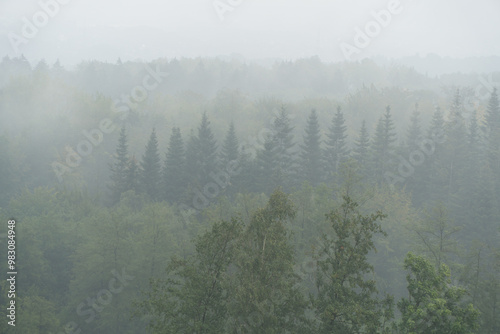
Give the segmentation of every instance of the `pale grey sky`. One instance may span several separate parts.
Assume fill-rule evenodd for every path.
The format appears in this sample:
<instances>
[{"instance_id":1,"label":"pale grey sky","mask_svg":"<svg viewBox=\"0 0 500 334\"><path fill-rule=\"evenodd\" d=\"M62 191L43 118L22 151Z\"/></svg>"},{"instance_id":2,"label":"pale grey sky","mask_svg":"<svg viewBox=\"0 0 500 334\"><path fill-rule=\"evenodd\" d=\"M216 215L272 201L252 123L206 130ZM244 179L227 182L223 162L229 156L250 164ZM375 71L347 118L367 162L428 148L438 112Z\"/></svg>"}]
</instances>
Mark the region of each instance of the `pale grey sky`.
<instances>
[{"instance_id":1,"label":"pale grey sky","mask_svg":"<svg viewBox=\"0 0 500 334\"><path fill-rule=\"evenodd\" d=\"M99 0L36 0L14 1L0 0L0 57L24 54L31 61L44 57L50 63L59 57L63 64L74 64L83 60L94 59L113 62L119 57L123 60L207 56L240 54L248 58L279 58L292 59L317 55L324 61L340 61L346 59L346 52L341 50L341 44L354 46L358 51L347 53L349 59L360 59L373 56L399 57L435 53L442 56L462 57L500 55L500 0L361 0L357 1L323 0L171 0L165 1ZM385 18L384 24L376 23L373 12L387 11L394 8L390 18ZM60 8L55 10L53 17L44 13L41 4L58 3ZM356 28L365 32L372 27L368 43L362 36L356 47ZM35 33L26 28L25 18L35 25L34 17L41 22ZM220 6L218 15L214 3Z\"/></svg>"}]
</instances>

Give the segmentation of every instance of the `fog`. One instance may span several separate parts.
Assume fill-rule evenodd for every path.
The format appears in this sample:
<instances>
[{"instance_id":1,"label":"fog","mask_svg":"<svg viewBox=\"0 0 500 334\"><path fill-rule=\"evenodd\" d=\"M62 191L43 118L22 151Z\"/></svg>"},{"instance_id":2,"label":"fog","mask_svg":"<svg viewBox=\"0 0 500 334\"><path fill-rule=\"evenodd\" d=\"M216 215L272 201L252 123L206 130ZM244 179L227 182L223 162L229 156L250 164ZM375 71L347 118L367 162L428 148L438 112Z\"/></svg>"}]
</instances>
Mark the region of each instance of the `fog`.
<instances>
[{"instance_id":1,"label":"fog","mask_svg":"<svg viewBox=\"0 0 500 334\"><path fill-rule=\"evenodd\" d=\"M0 1L0 255L0 272L8 278L0 284L0 333L43 334L164 334L229 334L240 333L275 334L377 333L500 334L500 81L500 1L402 0L364 1L230 0L136 1L58 0Z\"/></svg>"},{"instance_id":2,"label":"fog","mask_svg":"<svg viewBox=\"0 0 500 334\"><path fill-rule=\"evenodd\" d=\"M391 1L314 1L280 0L232 1L233 6L224 1L177 0L164 2L154 1L72 1L60 6L60 10L40 30L36 37L21 45L16 53L7 37L0 40L1 54L16 56L22 53L32 62L45 58L51 64L58 58L66 66L77 64L83 59L91 59L113 62L119 57L124 61L140 59L148 61L160 57L187 57L228 55L237 54L249 59L281 58L290 60L318 55L323 61L339 61L346 60L339 47L342 42L353 43L356 27L363 29L373 18L372 13L386 9ZM454 1L404 0L398 2L398 14L393 14L388 23L366 48L351 58L355 60L377 56L396 58L434 53L442 57L469 57L499 55L500 51L499 39L500 33L495 26L500 8L500 2L493 0L483 0L472 2L465 0ZM24 16L32 21L34 15L41 10L39 0L17 2L2 1L0 5L0 34L6 36L10 33L21 34Z\"/></svg>"}]
</instances>

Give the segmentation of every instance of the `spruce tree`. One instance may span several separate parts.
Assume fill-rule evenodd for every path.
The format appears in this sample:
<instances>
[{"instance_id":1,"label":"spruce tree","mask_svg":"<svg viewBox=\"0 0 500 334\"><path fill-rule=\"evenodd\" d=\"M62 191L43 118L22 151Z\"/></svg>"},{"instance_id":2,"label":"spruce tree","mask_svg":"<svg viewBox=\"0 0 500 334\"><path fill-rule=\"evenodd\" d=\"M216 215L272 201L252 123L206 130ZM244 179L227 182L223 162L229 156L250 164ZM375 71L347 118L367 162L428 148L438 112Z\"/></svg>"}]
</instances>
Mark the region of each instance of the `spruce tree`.
<instances>
[{"instance_id":1,"label":"spruce tree","mask_svg":"<svg viewBox=\"0 0 500 334\"><path fill-rule=\"evenodd\" d=\"M198 140L194 133L195 132L191 129L189 138L187 142L186 149L186 176L189 188L198 187L200 183L199 174L200 158Z\"/></svg>"},{"instance_id":2,"label":"spruce tree","mask_svg":"<svg viewBox=\"0 0 500 334\"><path fill-rule=\"evenodd\" d=\"M460 215L464 216L466 221L473 221L481 216L481 221L486 221L490 220L491 210L487 197L492 198L493 194L488 191L490 187L484 187L482 180L483 174L487 169L487 160L480 148L481 142L476 110L474 110L469 123L466 143L465 172L467 176L463 182L463 186L459 190L460 206L456 209L460 210Z\"/></svg>"},{"instance_id":3,"label":"spruce tree","mask_svg":"<svg viewBox=\"0 0 500 334\"><path fill-rule=\"evenodd\" d=\"M370 141L369 134L367 129L365 120L363 120L361 126L358 138L356 139L354 148L353 153L353 158L356 160L361 172L364 176L368 175L369 167L369 157Z\"/></svg>"},{"instance_id":4,"label":"spruce tree","mask_svg":"<svg viewBox=\"0 0 500 334\"><path fill-rule=\"evenodd\" d=\"M238 160L239 156L239 149L238 138L237 138L233 121L231 121L229 128L227 133L222 147L221 158L222 167L224 170L228 166L229 162Z\"/></svg>"},{"instance_id":5,"label":"spruce tree","mask_svg":"<svg viewBox=\"0 0 500 334\"><path fill-rule=\"evenodd\" d=\"M120 131L117 149L116 147L115 159L114 163L109 165L111 172L111 184L109 187L111 191L111 197L112 203L117 203L120 199L122 193L127 190L127 170L129 161L128 152L128 146L126 130L123 126Z\"/></svg>"},{"instance_id":6,"label":"spruce tree","mask_svg":"<svg viewBox=\"0 0 500 334\"><path fill-rule=\"evenodd\" d=\"M205 185L211 181L209 174L216 171L217 167L217 144L211 129L207 114L205 112L202 117L201 123L198 129L198 134L196 144L198 147L199 161L199 165L197 166L197 170L199 177L201 187L205 186Z\"/></svg>"},{"instance_id":7,"label":"spruce tree","mask_svg":"<svg viewBox=\"0 0 500 334\"><path fill-rule=\"evenodd\" d=\"M272 130L273 132L272 141L274 145L275 155L274 167L273 174L277 185L283 186L288 192L295 183L294 177L297 171L295 152L293 149L295 145L293 138L293 130L288 112L282 106L278 115L274 120Z\"/></svg>"},{"instance_id":8,"label":"spruce tree","mask_svg":"<svg viewBox=\"0 0 500 334\"><path fill-rule=\"evenodd\" d=\"M126 191L131 190L133 190L137 195L141 190L140 185L139 180L140 182L140 171L139 164L135 156L132 156L129 160L127 166L126 175L126 179L125 184L126 182Z\"/></svg>"},{"instance_id":9,"label":"spruce tree","mask_svg":"<svg viewBox=\"0 0 500 334\"><path fill-rule=\"evenodd\" d=\"M418 103L416 103L414 111L412 113L410 120L410 125L408 129L406 141L406 153L410 153L414 150L419 148L420 141L422 138L422 133L420 117L420 113L418 109Z\"/></svg>"},{"instance_id":10,"label":"spruce tree","mask_svg":"<svg viewBox=\"0 0 500 334\"><path fill-rule=\"evenodd\" d=\"M156 201L160 199L161 166L161 162L158 150L158 143L155 130L153 127L153 129L148 142L146 146L145 152L142 158L141 165L141 187L144 192L149 195L151 199Z\"/></svg>"},{"instance_id":11,"label":"spruce tree","mask_svg":"<svg viewBox=\"0 0 500 334\"><path fill-rule=\"evenodd\" d=\"M445 123L446 139L443 152L444 171L446 180L446 204L451 205L452 211L459 208L459 201L457 195L466 177L465 167L466 165L467 133L465 121L463 115L463 101L460 91L457 89L452 101L449 113L448 121ZM455 217L461 219L460 214Z\"/></svg>"},{"instance_id":12,"label":"spruce tree","mask_svg":"<svg viewBox=\"0 0 500 334\"><path fill-rule=\"evenodd\" d=\"M320 129L316 111L314 108L311 112L307 121L304 138L304 143L301 147L301 152L300 156L301 160L301 179L308 182L313 186L317 185L321 182L322 178L321 151L321 147Z\"/></svg>"},{"instance_id":13,"label":"spruce tree","mask_svg":"<svg viewBox=\"0 0 500 334\"><path fill-rule=\"evenodd\" d=\"M349 150L346 143L347 134L346 133L347 129L342 111L339 105L335 115L332 120L332 124L327 135L327 139L325 144L324 157L326 176L329 180L337 180L337 174L342 164L346 161L349 154Z\"/></svg>"},{"instance_id":14,"label":"spruce tree","mask_svg":"<svg viewBox=\"0 0 500 334\"><path fill-rule=\"evenodd\" d=\"M281 180L279 180L276 174L277 169L275 165L276 157L276 146L273 135L268 135L265 140L263 149L258 150L256 158L256 169L254 175L255 180L255 184L258 192L263 192L269 195L273 189L279 184Z\"/></svg>"},{"instance_id":15,"label":"spruce tree","mask_svg":"<svg viewBox=\"0 0 500 334\"><path fill-rule=\"evenodd\" d=\"M163 190L162 192L163 198L171 203L177 203L181 202L182 195L187 187L185 173L186 172L185 167L186 162L185 159L184 145L181 134L180 128L174 126L170 137L168 150L166 156L163 172Z\"/></svg>"},{"instance_id":16,"label":"spruce tree","mask_svg":"<svg viewBox=\"0 0 500 334\"><path fill-rule=\"evenodd\" d=\"M390 106L387 106L384 115L378 120L371 147L372 172L374 177L377 182L382 182L385 178L386 172L393 172L396 165L394 157L395 153L395 145L396 138L395 127L392 119Z\"/></svg>"},{"instance_id":17,"label":"spruce tree","mask_svg":"<svg viewBox=\"0 0 500 334\"><path fill-rule=\"evenodd\" d=\"M410 124L407 132L405 145L401 151L403 158L410 162L414 169L414 173L405 180L406 188L411 192L413 203L420 205L426 196L425 185L424 179L426 171L423 165L426 158L423 154L420 146L423 142L423 132L421 126L420 113L418 107L418 103L416 103L410 119Z\"/></svg>"},{"instance_id":18,"label":"spruce tree","mask_svg":"<svg viewBox=\"0 0 500 334\"><path fill-rule=\"evenodd\" d=\"M424 164L424 180L426 192L427 202L432 203L445 200L445 189L446 179L442 177L445 166L443 150L444 152L444 144L446 140L445 123L444 117L440 107L436 107L431 122L427 135L435 150L429 151L433 153L428 155Z\"/></svg>"},{"instance_id":19,"label":"spruce tree","mask_svg":"<svg viewBox=\"0 0 500 334\"><path fill-rule=\"evenodd\" d=\"M489 168L493 173L496 196L500 199L500 106L496 87L492 93L488 103L486 117L486 130L488 141L488 156Z\"/></svg>"}]
</instances>

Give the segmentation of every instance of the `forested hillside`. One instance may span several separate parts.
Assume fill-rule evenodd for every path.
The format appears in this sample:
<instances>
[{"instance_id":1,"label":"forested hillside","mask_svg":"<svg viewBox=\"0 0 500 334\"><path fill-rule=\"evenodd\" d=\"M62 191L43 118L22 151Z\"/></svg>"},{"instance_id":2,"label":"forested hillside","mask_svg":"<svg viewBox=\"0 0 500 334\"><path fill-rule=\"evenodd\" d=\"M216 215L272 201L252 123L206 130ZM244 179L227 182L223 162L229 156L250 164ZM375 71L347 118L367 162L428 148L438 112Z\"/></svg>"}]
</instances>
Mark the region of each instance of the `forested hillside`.
<instances>
[{"instance_id":1,"label":"forested hillside","mask_svg":"<svg viewBox=\"0 0 500 334\"><path fill-rule=\"evenodd\" d=\"M400 65L383 67L369 61L326 64L315 58L277 62L271 66L208 58L160 59L151 63L85 61L73 69L65 69L60 63L31 65L25 58L4 58L0 64L0 219L16 219L18 333L491 333L500 333L500 103L495 85L500 73L460 73L431 77ZM8 281L1 283L0 306L8 308ZM2 248L7 248L7 225L1 224ZM6 322L1 322L0 332L9 334ZM7 273L7 262L2 260L0 267Z\"/></svg>"}]
</instances>

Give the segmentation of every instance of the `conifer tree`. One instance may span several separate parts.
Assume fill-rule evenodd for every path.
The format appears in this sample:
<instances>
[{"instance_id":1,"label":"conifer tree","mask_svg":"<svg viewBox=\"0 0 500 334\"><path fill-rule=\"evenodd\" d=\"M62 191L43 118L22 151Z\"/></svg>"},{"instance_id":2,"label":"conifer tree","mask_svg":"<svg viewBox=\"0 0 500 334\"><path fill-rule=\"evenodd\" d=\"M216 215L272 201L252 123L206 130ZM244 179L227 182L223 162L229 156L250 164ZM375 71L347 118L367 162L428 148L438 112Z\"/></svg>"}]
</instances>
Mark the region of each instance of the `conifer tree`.
<instances>
[{"instance_id":1,"label":"conifer tree","mask_svg":"<svg viewBox=\"0 0 500 334\"><path fill-rule=\"evenodd\" d=\"M418 109L418 103L416 103L414 111L412 113L410 120L410 125L408 129L406 141L406 153L410 153L414 150L419 148L419 144L422 137L422 131L421 126L420 113Z\"/></svg>"},{"instance_id":2,"label":"conifer tree","mask_svg":"<svg viewBox=\"0 0 500 334\"><path fill-rule=\"evenodd\" d=\"M466 149L466 160L465 173L467 176L463 181L458 193L460 202L454 213L462 217L464 221L468 222L473 221L479 221L483 222L481 228L475 225L471 227L466 233L470 235L475 235L480 238L481 233L487 234L496 232L490 228L494 225L495 215L495 203L497 203L495 191L495 183L490 181L495 179L489 167L488 156L487 150L484 150L484 142L481 135L476 111L474 110L470 119L467 136Z\"/></svg>"},{"instance_id":3,"label":"conifer tree","mask_svg":"<svg viewBox=\"0 0 500 334\"><path fill-rule=\"evenodd\" d=\"M140 171L139 164L135 156L132 156L129 160L127 165L126 176L126 186L125 190L128 191L128 190L132 190L137 194L141 191L140 182L139 184L140 178Z\"/></svg>"},{"instance_id":4,"label":"conifer tree","mask_svg":"<svg viewBox=\"0 0 500 334\"><path fill-rule=\"evenodd\" d=\"M129 161L128 152L128 146L126 130L123 126L120 131L117 149L116 147L115 159L114 163L109 165L111 172L111 184L109 187L111 191L111 199L113 203L117 203L120 199L122 193L127 190L127 170Z\"/></svg>"},{"instance_id":5,"label":"conifer tree","mask_svg":"<svg viewBox=\"0 0 500 334\"><path fill-rule=\"evenodd\" d=\"M369 157L370 141L369 134L367 129L365 120L363 120L361 126L360 130L359 135L355 142L355 146L353 152L353 158L356 160L361 172L361 174L365 176L368 175L369 167Z\"/></svg>"},{"instance_id":6,"label":"conifer tree","mask_svg":"<svg viewBox=\"0 0 500 334\"><path fill-rule=\"evenodd\" d=\"M448 120L445 124L446 138L444 145L443 156L444 168L443 170L446 181L446 201L450 208L459 208L459 200L457 195L465 179L466 156L467 142L467 133L465 121L463 115L463 100L460 92L458 88L453 98L449 114ZM462 219L459 215L456 219Z\"/></svg>"},{"instance_id":7,"label":"conifer tree","mask_svg":"<svg viewBox=\"0 0 500 334\"><path fill-rule=\"evenodd\" d=\"M293 138L293 130L288 112L282 106L278 115L274 120L272 129L273 133L272 138L273 147L275 158L273 172L276 184L281 186L288 191L295 182L293 178L296 174L297 170L295 154L293 149L295 145Z\"/></svg>"},{"instance_id":8,"label":"conifer tree","mask_svg":"<svg viewBox=\"0 0 500 334\"><path fill-rule=\"evenodd\" d=\"M161 162L158 150L158 143L156 133L154 127L153 129L148 142L146 146L145 152L142 158L141 165L141 187L144 192L149 195L151 199L155 200L155 201L160 199L161 166Z\"/></svg>"},{"instance_id":9,"label":"conifer tree","mask_svg":"<svg viewBox=\"0 0 500 334\"><path fill-rule=\"evenodd\" d=\"M488 149L487 147L488 154L489 168L493 173L496 196L500 199L500 106L496 87L492 93L488 103L486 117L486 130L488 142Z\"/></svg>"},{"instance_id":10,"label":"conifer tree","mask_svg":"<svg viewBox=\"0 0 500 334\"><path fill-rule=\"evenodd\" d=\"M223 169L225 169L229 162L238 160L239 156L239 149L238 138L237 138L233 121L231 121L230 125L223 144L222 148L221 157L221 161Z\"/></svg>"},{"instance_id":11,"label":"conifer tree","mask_svg":"<svg viewBox=\"0 0 500 334\"><path fill-rule=\"evenodd\" d=\"M199 147L197 138L195 135L193 130L191 129L189 138L187 142L186 149L186 167L187 181L190 188L197 187L200 185L199 167L201 163L200 160Z\"/></svg>"},{"instance_id":12,"label":"conifer tree","mask_svg":"<svg viewBox=\"0 0 500 334\"><path fill-rule=\"evenodd\" d=\"M185 159L184 145L181 134L180 128L174 126L170 137L168 150L166 156L163 172L163 190L162 194L164 199L172 203L180 202L184 191L187 187L185 173L186 172L185 167L186 162Z\"/></svg>"},{"instance_id":13,"label":"conifer tree","mask_svg":"<svg viewBox=\"0 0 500 334\"><path fill-rule=\"evenodd\" d=\"M301 179L309 182L312 186L316 186L321 182L322 178L321 151L321 147L320 129L316 111L313 109L310 114L306 126L304 138L304 143L301 147L301 152L300 156L301 160Z\"/></svg>"},{"instance_id":14,"label":"conifer tree","mask_svg":"<svg viewBox=\"0 0 500 334\"><path fill-rule=\"evenodd\" d=\"M211 172L215 172L217 168L217 144L211 129L207 114L205 112L202 117L201 123L198 129L198 135L196 139L196 144L198 148L199 160L199 164L197 167L201 187L212 181L209 176Z\"/></svg>"},{"instance_id":15,"label":"conifer tree","mask_svg":"<svg viewBox=\"0 0 500 334\"><path fill-rule=\"evenodd\" d=\"M349 152L346 142L347 135L346 133L347 129L342 111L339 105L335 115L332 120L332 124L327 135L327 139L325 145L324 156L326 176L329 179L337 180L337 174L341 166L347 159Z\"/></svg>"},{"instance_id":16,"label":"conifer tree","mask_svg":"<svg viewBox=\"0 0 500 334\"><path fill-rule=\"evenodd\" d=\"M257 191L265 193L269 195L273 188L279 184L281 180L277 179L275 162L276 158L276 146L273 135L268 135L265 140L264 147L257 152L256 160L255 181L258 190Z\"/></svg>"},{"instance_id":17,"label":"conifer tree","mask_svg":"<svg viewBox=\"0 0 500 334\"><path fill-rule=\"evenodd\" d=\"M393 123L390 106L387 106L384 115L378 120L372 143L371 150L371 155L373 175L376 181L381 182L384 178L386 172L392 171L396 164L394 159L396 135L395 131L395 127Z\"/></svg>"},{"instance_id":18,"label":"conifer tree","mask_svg":"<svg viewBox=\"0 0 500 334\"><path fill-rule=\"evenodd\" d=\"M446 140L445 122L443 114L439 106L435 108L427 135L434 150L428 151L433 153L427 155L424 165L425 174L423 181L425 185L427 201L430 203L434 203L437 201L444 201L445 199L446 180L442 177L445 166L443 150L445 149L444 144Z\"/></svg>"},{"instance_id":19,"label":"conifer tree","mask_svg":"<svg viewBox=\"0 0 500 334\"><path fill-rule=\"evenodd\" d=\"M424 143L421 125L420 113L418 107L418 103L416 103L410 119L410 124L407 132L405 145L401 151L403 158L407 160L411 164L414 169L413 174L405 180L406 187L412 194L412 201L418 205L425 199L425 187L426 185L424 181L426 171L423 165L425 162L426 157L422 151L421 144Z\"/></svg>"}]
</instances>

